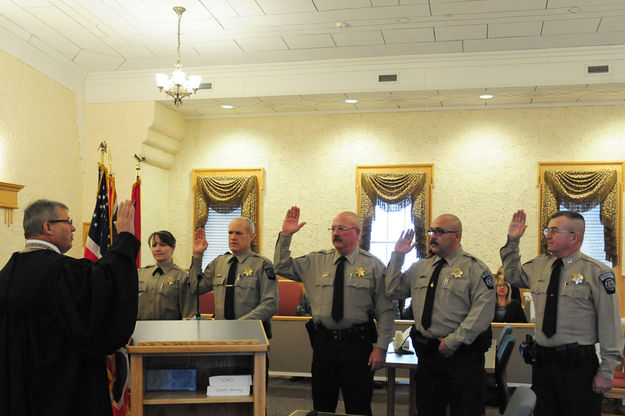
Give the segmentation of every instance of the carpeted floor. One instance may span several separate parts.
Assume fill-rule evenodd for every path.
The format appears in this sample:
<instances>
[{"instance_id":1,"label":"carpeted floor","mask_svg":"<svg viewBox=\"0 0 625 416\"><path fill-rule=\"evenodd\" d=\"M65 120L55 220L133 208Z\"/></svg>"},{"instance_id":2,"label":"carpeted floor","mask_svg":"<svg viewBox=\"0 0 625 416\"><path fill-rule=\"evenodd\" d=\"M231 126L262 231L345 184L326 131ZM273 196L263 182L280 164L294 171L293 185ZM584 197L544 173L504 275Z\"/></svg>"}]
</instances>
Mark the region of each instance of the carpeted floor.
<instances>
[{"instance_id":1,"label":"carpeted floor","mask_svg":"<svg viewBox=\"0 0 625 416\"><path fill-rule=\"evenodd\" d=\"M293 381L289 378L279 377L270 377L268 382L267 401L267 416L287 416L295 410L312 410L311 386L309 378L304 378L297 381ZM374 391L372 402L372 412L374 416L386 416L387 399L386 386L382 383L377 383L377 387ZM395 416L408 416L408 384L396 384ZM497 409L491 408L486 409L486 416L492 416L499 415ZM344 406L342 400L340 400L336 411L341 414L344 410Z\"/></svg>"}]
</instances>

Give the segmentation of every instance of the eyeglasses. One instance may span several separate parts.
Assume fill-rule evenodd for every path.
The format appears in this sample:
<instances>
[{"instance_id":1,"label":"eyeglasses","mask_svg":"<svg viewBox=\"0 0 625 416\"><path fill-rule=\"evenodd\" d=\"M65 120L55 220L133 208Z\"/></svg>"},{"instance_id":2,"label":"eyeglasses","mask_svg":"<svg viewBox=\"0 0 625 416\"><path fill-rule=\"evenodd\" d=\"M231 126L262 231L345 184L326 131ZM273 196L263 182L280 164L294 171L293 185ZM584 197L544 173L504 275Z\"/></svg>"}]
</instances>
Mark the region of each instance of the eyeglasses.
<instances>
[{"instance_id":1,"label":"eyeglasses","mask_svg":"<svg viewBox=\"0 0 625 416\"><path fill-rule=\"evenodd\" d=\"M445 230L441 228L437 228L435 229L428 229L427 232L430 236L434 235L438 237L439 236L441 236L445 234L455 233L459 233L459 231L455 231Z\"/></svg>"},{"instance_id":2,"label":"eyeglasses","mask_svg":"<svg viewBox=\"0 0 625 416\"><path fill-rule=\"evenodd\" d=\"M51 223L57 223L62 222L66 223L70 225L73 225L73 220L70 218L66 219L63 219L49 220L46 222Z\"/></svg>"},{"instance_id":3,"label":"eyeglasses","mask_svg":"<svg viewBox=\"0 0 625 416\"><path fill-rule=\"evenodd\" d=\"M557 228L553 227L551 228L545 228L543 231L543 233L546 237L548 234L563 233L574 234L575 232L576 231L561 230Z\"/></svg>"},{"instance_id":4,"label":"eyeglasses","mask_svg":"<svg viewBox=\"0 0 625 416\"><path fill-rule=\"evenodd\" d=\"M356 227L347 227L349 228L343 227L331 227L327 230L331 232L335 232L337 231L342 233L343 232L350 230L359 229Z\"/></svg>"}]
</instances>

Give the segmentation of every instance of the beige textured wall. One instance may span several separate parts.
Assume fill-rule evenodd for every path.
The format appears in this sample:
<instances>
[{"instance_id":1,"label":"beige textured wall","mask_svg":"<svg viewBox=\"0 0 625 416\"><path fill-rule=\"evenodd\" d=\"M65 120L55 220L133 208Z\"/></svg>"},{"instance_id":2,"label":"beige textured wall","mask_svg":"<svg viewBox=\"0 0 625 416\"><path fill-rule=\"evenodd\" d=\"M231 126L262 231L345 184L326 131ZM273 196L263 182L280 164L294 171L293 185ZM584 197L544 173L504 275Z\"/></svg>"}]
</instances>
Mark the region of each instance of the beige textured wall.
<instances>
[{"instance_id":1,"label":"beige textured wall","mask_svg":"<svg viewBox=\"0 0 625 416\"><path fill-rule=\"evenodd\" d=\"M339 210L356 210L355 165L377 164L434 163L433 214L456 213L464 222L463 246L494 268L499 264L498 250L504 243L509 219L515 209L522 208L528 212L529 227L521 247L524 258L535 255L537 248L537 161L625 160L625 106L411 112L200 120L188 120L187 136L170 176L171 210L177 220L172 226L179 240L178 251L190 254L192 202L190 178L192 168L265 167L266 175L263 196L263 253L271 258L276 236L287 208L294 204L301 206L303 219L308 223L293 240L293 254L330 247L327 229L332 218Z\"/></svg>"},{"instance_id":2,"label":"beige textured wall","mask_svg":"<svg viewBox=\"0 0 625 416\"><path fill-rule=\"evenodd\" d=\"M0 263L4 264L12 252L22 249L24 243L22 223L24 208L31 202L40 198L60 200L68 205L72 217L76 222L81 222L82 188L82 177L76 120L76 98L75 94L15 58L0 51L0 89L2 96L0 103L0 181L25 185L18 195L19 209L14 210L13 225L9 226L4 223L4 213L0 213ZM73 248L68 254L77 255L81 250Z\"/></svg>"}]
</instances>

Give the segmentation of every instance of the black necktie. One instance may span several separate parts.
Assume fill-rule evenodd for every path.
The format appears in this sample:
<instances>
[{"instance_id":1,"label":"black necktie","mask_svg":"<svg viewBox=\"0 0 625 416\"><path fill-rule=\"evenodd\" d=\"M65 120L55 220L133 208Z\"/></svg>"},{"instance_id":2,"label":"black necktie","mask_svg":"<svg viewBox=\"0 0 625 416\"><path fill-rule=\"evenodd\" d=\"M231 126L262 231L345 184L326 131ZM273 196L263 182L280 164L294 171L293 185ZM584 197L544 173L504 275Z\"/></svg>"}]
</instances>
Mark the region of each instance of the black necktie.
<instances>
[{"instance_id":1,"label":"black necktie","mask_svg":"<svg viewBox=\"0 0 625 416\"><path fill-rule=\"evenodd\" d=\"M547 296L543 319L542 332L549 338L553 336L556 332L558 298L560 277L560 272L563 265L562 259L558 258L553 264L553 268L547 290Z\"/></svg>"},{"instance_id":2,"label":"black necktie","mask_svg":"<svg viewBox=\"0 0 625 416\"><path fill-rule=\"evenodd\" d=\"M334 321L338 322L343 319L344 305L344 262L346 259L345 257L341 256L338 261L336 271L334 283L333 301L332 308L332 317Z\"/></svg>"},{"instance_id":3,"label":"black necktie","mask_svg":"<svg viewBox=\"0 0 625 416\"><path fill-rule=\"evenodd\" d=\"M226 290L224 307L224 311L225 319L230 320L235 319L234 308L234 286L235 282L237 265L238 261L236 257L232 257L230 261L231 262L229 270L228 277L226 283Z\"/></svg>"},{"instance_id":4,"label":"black necktie","mask_svg":"<svg viewBox=\"0 0 625 416\"><path fill-rule=\"evenodd\" d=\"M153 272L153 276L158 275L156 274L160 275L164 274L164 273L161 267L157 267Z\"/></svg>"},{"instance_id":5,"label":"black necktie","mask_svg":"<svg viewBox=\"0 0 625 416\"><path fill-rule=\"evenodd\" d=\"M422 326L426 331L431 325L431 321L434 301L437 283L439 278L440 272L442 268L446 263L445 259L440 259L433 272L430 280L428 286L421 319Z\"/></svg>"}]
</instances>

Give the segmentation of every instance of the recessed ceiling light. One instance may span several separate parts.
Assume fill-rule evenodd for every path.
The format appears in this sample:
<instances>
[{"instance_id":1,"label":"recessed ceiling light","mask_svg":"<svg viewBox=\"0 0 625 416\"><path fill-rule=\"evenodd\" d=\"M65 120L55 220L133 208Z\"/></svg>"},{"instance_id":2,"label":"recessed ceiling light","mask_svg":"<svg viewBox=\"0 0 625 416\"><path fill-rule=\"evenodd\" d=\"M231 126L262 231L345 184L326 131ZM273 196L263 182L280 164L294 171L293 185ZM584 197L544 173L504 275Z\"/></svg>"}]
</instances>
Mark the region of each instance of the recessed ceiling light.
<instances>
[{"instance_id":1,"label":"recessed ceiling light","mask_svg":"<svg viewBox=\"0 0 625 416\"><path fill-rule=\"evenodd\" d=\"M399 23L400 23L404 24L410 22L410 18L406 17L401 17L395 20Z\"/></svg>"},{"instance_id":2,"label":"recessed ceiling light","mask_svg":"<svg viewBox=\"0 0 625 416\"><path fill-rule=\"evenodd\" d=\"M356 99L346 99L345 102L348 103L353 104L358 102L358 100Z\"/></svg>"},{"instance_id":3,"label":"recessed ceiling light","mask_svg":"<svg viewBox=\"0 0 625 416\"><path fill-rule=\"evenodd\" d=\"M222 107L220 108L227 109L232 109L233 107L233 105L229 105L225 104L220 106Z\"/></svg>"},{"instance_id":4,"label":"recessed ceiling light","mask_svg":"<svg viewBox=\"0 0 625 416\"><path fill-rule=\"evenodd\" d=\"M494 97L492 94L483 94L479 96L481 97L480 98L485 100L490 99Z\"/></svg>"},{"instance_id":5,"label":"recessed ceiling light","mask_svg":"<svg viewBox=\"0 0 625 416\"><path fill-rule=\"evenodd\" d=\"M573 13L577 13L582 11L583 10L579 7L574 7L570 9L568 9L568 12Z\"/></svg>"}]
</instances>

